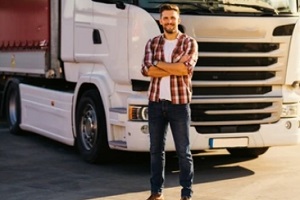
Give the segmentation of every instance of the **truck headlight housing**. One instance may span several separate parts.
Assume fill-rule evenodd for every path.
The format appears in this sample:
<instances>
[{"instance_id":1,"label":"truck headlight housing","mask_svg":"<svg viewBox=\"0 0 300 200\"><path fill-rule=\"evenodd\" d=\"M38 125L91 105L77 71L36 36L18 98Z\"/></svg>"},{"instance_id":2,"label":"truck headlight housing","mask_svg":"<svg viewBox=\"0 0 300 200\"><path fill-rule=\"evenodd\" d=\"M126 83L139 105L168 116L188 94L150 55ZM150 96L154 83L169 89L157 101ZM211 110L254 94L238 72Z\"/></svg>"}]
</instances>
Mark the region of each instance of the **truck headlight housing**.
<instances>
[{"instance_id":1,"label":"truck headlight housing","mask_svg":"<svg viewBox=\"0 0 300 200\"><path fill-rule=\"evenodd\" d=\"M130 121L148 121L148 106L138 105L130 105L128 111L129 116L128 116Z\"/></svg>"},{"instance_id":2,"label":"truck headlight housing","mask_svg":"<svg viewBox=\"0 0 300 200\"><path fill-rule=\"evenodd\" d=\"M297 117L298 115L298 104L283 104L282 107L281 117L284 118L288 118Z\"/></svg>"}]
</instances>

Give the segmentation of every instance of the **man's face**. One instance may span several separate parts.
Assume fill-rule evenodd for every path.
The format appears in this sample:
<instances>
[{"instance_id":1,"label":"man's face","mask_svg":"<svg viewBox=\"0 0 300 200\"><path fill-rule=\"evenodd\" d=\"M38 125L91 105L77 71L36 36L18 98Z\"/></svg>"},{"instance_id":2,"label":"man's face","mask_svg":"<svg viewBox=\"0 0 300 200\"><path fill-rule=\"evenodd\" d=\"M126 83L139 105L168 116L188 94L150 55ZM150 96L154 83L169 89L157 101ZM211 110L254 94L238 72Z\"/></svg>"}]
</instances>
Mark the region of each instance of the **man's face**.
<instances>
[{"instance_id":1,"label":"man's face","mask_svg":"<svg viewBox=\"0 0 300 200\"><path fill-rule=\"evenodd\" d=\"M166 10L162 12L160 19L160 23L162 26L165 32L170 34L175 33L178 31L178 25L180 22L179 14L175 11L171 10Z\"/></svg>"}]
</instances>

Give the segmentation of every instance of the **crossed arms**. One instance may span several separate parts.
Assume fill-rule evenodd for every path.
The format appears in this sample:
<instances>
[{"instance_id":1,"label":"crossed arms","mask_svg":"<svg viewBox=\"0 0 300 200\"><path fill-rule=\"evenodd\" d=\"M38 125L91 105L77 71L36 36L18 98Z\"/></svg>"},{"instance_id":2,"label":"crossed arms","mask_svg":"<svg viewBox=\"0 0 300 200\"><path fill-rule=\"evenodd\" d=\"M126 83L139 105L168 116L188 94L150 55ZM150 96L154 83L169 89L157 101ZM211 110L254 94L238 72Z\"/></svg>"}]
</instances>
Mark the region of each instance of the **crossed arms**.
<instances>
[{"instance_id":1,"label":"crossed arms","mask_svg":"<svg viewBox=\"0 0 300 200\"><path fill-rule=\"evenodd\" d=\"M190 56L189 55L185 55L176 63L168 63L160 61L158 62L156 66L150 66L148 70L148 76L157 78L159 77L163 77L173 75L179 76L188 75L188 71L187 67L184 63L188 61L190 58Z\"/></svg>"},{"instance_id":2,"label":"crossed arms","mask_svg":"<svg viewBox=\"0 0 300 200\"><path fill-rule=\"evenodd\" d=\"M162 61L162 53L161 49L155 48L159 46L164 36L161 35L149 40L148 41L145 47L145 52L141 70L141 73L145 76L154 78L158 78L172 75L175 76L191 76L192 74L198 58L198 45L195 39L188 37L185 35L181 34L178 39L181 46L176 47L176 54L172 55L172 56L176 61L172 63L169 63ZM153 58L160 62L153 64Z\"/></svg>"}]
</instances>

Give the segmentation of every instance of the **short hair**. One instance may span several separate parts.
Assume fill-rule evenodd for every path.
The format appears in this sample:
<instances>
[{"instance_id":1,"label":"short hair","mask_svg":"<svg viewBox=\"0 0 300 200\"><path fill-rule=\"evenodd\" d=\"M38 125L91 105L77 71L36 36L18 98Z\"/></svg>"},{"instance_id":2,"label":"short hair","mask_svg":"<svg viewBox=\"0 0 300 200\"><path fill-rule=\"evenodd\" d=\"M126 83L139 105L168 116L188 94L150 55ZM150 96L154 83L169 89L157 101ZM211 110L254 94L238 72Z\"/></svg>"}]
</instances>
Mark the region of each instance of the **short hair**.
<instances>
[{"instance_id":1,"label":"short hair","mask_svg":"<svg viewBox=\"0 0 300 200\"><path fill-rule=\"evenodd\" d=\"M163 11L170 10L176 11L179 15L180 14L180 10L178 6L173 4L163 4L160 6L160 10L159 11L161 15Z\"/></svg>"}]
</instances>

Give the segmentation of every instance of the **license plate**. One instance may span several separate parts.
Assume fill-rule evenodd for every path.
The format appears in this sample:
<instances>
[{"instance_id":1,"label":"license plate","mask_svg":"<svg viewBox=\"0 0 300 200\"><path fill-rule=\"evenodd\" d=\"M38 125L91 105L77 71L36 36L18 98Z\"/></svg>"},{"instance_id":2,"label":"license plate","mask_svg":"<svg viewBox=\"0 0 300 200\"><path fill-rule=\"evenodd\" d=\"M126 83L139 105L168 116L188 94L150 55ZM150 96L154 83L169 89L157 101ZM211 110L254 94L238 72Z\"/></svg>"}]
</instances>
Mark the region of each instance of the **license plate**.
<instances>
[{"instance_id":1,"label":"license plate","mask_svg":"<svg viewBox=\"0 0 300 200\"><path fill-rule=\"evenodd\" d=\"M209 144L210 148L222 148L239 147L247 147L248 145L248 141L249 139L245 137L241 138L210 138L209 140Z\"/></svg>"}]
</instances>

